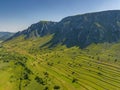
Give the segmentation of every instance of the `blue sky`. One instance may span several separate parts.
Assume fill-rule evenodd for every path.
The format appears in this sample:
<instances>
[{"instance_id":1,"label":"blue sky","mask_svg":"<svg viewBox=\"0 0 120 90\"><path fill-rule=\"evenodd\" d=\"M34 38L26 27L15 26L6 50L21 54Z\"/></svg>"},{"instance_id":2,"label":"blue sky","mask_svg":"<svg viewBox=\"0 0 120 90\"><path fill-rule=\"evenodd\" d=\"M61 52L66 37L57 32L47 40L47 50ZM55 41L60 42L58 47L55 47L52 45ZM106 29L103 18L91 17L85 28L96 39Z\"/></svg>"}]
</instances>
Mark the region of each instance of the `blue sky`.
<instances>
[{"instance_id":1,"label":"blue sky","mask_svg":"<svg viewBox=\"0 0 120 90\"><path fill-rule=\"evenodd\" d=\"M81 14L89 12L103 11L106 10L120 10L120 0L0 0L0 31L4 31L15 32L20 31L25 29L32 24L37 22L41 20L59 21L63 18L67 16L75 15L77 14Z\"/></svg>"}]
</instances>

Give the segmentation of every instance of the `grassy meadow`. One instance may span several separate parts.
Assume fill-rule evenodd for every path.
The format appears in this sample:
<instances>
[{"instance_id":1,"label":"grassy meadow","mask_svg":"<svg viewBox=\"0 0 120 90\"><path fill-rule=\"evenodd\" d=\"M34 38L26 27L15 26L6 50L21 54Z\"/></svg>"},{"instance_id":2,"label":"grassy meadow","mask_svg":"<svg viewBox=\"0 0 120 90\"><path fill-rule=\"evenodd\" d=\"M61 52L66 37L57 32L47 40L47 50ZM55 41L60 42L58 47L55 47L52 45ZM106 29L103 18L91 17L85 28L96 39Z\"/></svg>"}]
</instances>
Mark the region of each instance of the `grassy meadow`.
<instances>
[{"instance_id":1,"label":"grassy meadow","mask_svg":"<svg viewBox=\"0 0 120 90\"><path fill-rule=\"evenodd\" d=\"M75 47L67 48L66 46L58 45L56 47L52 48L48 48L48 46L42 47L41 49L41 46L48 42L52 38L52 34L44 37L25 40L24 41L24 36L21 36L4 43L1 44L0 51L0 90L120 90L120 54L119 56L120 50L120 44L111 44L107 43L99 44L93 44L88 47L84 49L80 49L79 47Z\"/></svg>"}]
</instances>

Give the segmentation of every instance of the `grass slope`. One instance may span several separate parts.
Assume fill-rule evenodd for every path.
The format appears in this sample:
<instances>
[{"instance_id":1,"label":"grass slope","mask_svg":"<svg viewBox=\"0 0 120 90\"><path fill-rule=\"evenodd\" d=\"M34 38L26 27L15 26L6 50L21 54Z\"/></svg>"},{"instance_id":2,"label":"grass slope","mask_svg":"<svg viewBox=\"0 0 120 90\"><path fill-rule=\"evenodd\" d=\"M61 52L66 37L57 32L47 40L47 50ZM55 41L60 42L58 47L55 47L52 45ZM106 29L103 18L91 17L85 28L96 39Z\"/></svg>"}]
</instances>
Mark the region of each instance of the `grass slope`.
<instances>
[{"instance_id":1,"label":"grass slope","mask_svg":"<svg viewBox=\"0 0 120 90\"><path fill-rule=\"evenodd\" d=\"M0 49L0 81L1 79L0 86L0 90L12 90L65 90L119 90L120 88L120 65L119 54L120 44L110 44L106 43L97 45L93 44L90 46L82 50L77 47L67 48L66 46L58 45L58 46L51 49L46 47L42 48L39 47L46 43L53 37L48 35L44 37L40 38L23 40L24 36L19 37L8 42L3 43L3 45Z\"/></svg>"}]
</instances>

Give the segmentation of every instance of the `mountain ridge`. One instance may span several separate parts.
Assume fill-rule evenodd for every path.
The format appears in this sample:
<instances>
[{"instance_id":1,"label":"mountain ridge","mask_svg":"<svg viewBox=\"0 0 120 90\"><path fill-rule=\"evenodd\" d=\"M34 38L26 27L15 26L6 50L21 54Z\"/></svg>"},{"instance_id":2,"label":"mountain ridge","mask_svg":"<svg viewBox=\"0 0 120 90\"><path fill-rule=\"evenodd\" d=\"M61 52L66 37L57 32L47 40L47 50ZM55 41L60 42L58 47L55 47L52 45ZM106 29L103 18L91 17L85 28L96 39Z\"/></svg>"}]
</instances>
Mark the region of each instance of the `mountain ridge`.
<instances>
[{"instance_id":1,"label":"mountain ridge","mask_svg":"<svg viewBox=\"0 0 120 90\"><path fill-rule=\"evenodd\" d=\"M114 42L118 42L120 39L120 10L110 10L108 11L96 12L92 13L80 14L82 15L69 16L65 18L58 22L45 21L41 21L35 24L33 24L27 29L21 32L19 32L12 37L13 38L21 35L25 35L25 38L42 37L48 34L54 34L53 38L49 43L51 48L52 47L53 47L60 43L67 46L67 47L78 46L82 48L86 47L91 44L94 43L100 43L107 42L111 43ZM8 39L11 40L11 39L12 38Z\"/></svg>"}]
</instances>

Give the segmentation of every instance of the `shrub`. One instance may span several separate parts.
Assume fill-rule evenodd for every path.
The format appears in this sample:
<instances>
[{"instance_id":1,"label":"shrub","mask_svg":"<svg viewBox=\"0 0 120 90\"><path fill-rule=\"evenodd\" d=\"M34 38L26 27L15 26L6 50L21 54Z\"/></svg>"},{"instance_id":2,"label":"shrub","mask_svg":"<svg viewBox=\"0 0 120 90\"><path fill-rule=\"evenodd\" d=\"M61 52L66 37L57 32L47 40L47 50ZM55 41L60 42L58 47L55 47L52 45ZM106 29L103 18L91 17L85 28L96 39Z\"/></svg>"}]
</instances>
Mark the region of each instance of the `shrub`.
<instances>
[{"instance_id":1,"label":"shrub","mask_svg":"<svg viewBox=\"0 0 120 90\"><path fill-rule=\"evenodd\" d=\"M78 81L78 79L74 78L73 77L72 83L74 83Z\"/></svg>"},{"instance_id":2,"label":"shrub","mask_svg":"<svg viewBox=\"0 0 120 90\"><path fill-rule=\"evenodd\" d=\"M44 83L43 79L37 76L36 76L35 80L40 84L44 85Z\"/></svg>"},{"instance_id":3,"label":"shrub","mask_svg":"<svg viewBox=\"0 0 120 90\"><path fill-rule=\"evenodd\" d=\"M53 63L48 62L47 65L52 66L53 66Z\"/></svg>"},{"instance_id":4,"label":"shrub","mask_svg":"<svg viewBox=\"0 0 120 90\"><path fill-rule=\"evenodd\" d=\"M43 89L45 90L49 90L48 86L47 86Z\"/></svg>"},{"instance_id":5,"label":"shrub","mask_svg":"<svg viewBox=\"0 0 120 90\"><path fill-rule=\"evenodd\" d=\"M75 72L72 72L72 74L75 74Z\"/></svg>"},{"instance_id":6,"label":"shrub","mask_svg":"<svg viewBox=\"0 0 120 90\"><path fill-rule=\"evenodd\" d=\"M98 75L102 75L102 73L98 72Z\"/></svg>"},{"instance_id":7,"label":"shrub","mask_svg":"<svg viewBox=\"0 0 120 90\"><path fill-rule=\"evenodd\" d=\"M25 80L29 79L28 76L28 74L24 73L23 79L27 79Z\"/></svg>"},{"instance_id":8,"label":"shrub","mask_svg":"<svg viewBox=\"0 0 120 90\"><path fill-rule=\"evenodd\" d=\"M114 62L117 62L117 59L115 59Z\"/></svg>"},{"instance_id":9,"label":"shrub","mask_svg":"<svg viewBox=\"0 0 120 90\"><path fill-rule=\"evenodd\" d=\"M43 72L46 77L50 76L49 75L49 73L47 72Z\"/></svg>"},{"instance_id":10,"label":"shrub","mask_svg":"<svg viewBox=\"0 0 120 90\"><path fill-rule=\"evenodd\" d=\"M59 89L60 89L60 86L56 85L54 86L54 90Z\"/></svg>"}]
</instances>

